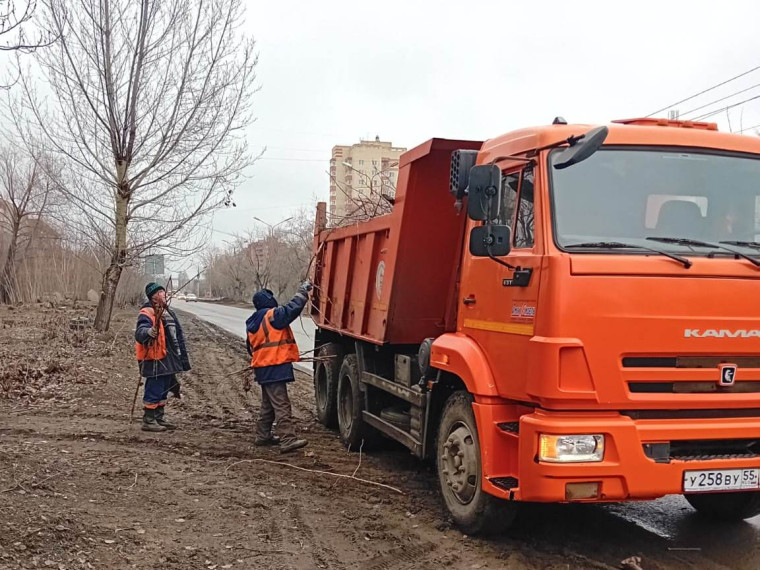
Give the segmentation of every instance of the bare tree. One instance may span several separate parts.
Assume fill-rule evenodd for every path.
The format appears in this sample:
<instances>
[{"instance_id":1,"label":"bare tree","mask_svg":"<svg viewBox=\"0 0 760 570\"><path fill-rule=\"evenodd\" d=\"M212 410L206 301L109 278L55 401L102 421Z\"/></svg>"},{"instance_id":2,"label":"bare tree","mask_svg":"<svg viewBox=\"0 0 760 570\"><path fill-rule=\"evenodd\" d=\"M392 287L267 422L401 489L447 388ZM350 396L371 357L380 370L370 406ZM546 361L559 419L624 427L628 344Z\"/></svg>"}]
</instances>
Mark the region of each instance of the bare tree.
<instances>
[{"instance_id":1,"label":"bare tree","mask_svg":"<svg viewBox=\"0 0 760 570\"><path fill-rule=\"evenodd\" d=\"M24 39L23 26L31 19L36 7L36 0L26 0L20 4L13 0L0 0L0 38L5 39L15 35L17 39L13 42L0 43L0 51L6 51L14 49L21 49L25 44Z\"/></svg>"},{"instance_id":2,"label":"bare tree","mask_svg":"<svg viewBox=\"0 0 760 570\"><path fill-rule=\"evenodd\" d=\"M103 274L95 328L107 330L121 273L148 250L180 255L196 251L203 242L203 221L207 213L228 203L243 170L253 163L242 130L252 122L251 107L257 61L253 39L239 31L244 20L241 0L43 0L43 22L49 32L60 38L52 48L35 54L52 92L52 108L48 108L40 101L27 75L22 75L23 97L32 117L27 127L42 133L50 149L65 157L73 173L66 186L68 196L78 207L81 219L103 243L107 242L110 260Z\"/></svg>"},{"instance_id":3,"label":"bare tree","mask_svg":"<svg viewBox=\"0 0 760 570\"><path fill-rule=\"evenodd\" d=\"M26 29L31 23L38 4L38 0L25 0L21 2L14 0L0 0L0 51L20 51L31 52L38 48L51 45L55 38L41 33L34 40L30 39Z\"/></svg>"},{"instance_id":4,"label":"bare tree","mask_svg":"<svg viewBox=\"0 0 760 570\"><path fill-rule=\"evenodd\" d=\"M49 174L54 170L50 164L43 166L42 161L47 159L41 156L33 157L25 155L19 151L5 148L0 150L0 230L7 241L5 258L0 271L0 302L5 303L15 302L19 299L18 268L34 241L44 233L50 233L50 228L43 218L50 204L56 184Z\"/></svg>"},{"instance_id":5,"label":"bare tree","mask_svg":"<svg viewBox=\"0 0 760 570\"><path fill-rule=\"evenodd\" d=\"M353 168L348 167L359 175L359 183L352 187L339 182L335 176L329 173L332 182L339 192L343 193L345 204L345 211L340 214L331 216L330 225L334 227L339 227L353 224L388 214L392 211L395 200L395 185L389 175L392 169L382 170L377 170L371 175L367 175Z\"/></svg>"},{"instance_id":6,"label":"bare tree","mask_svg":"<svg viewBox=\"0 0 760 570\"><path fill-rule=\"evenodd\" d=\"M254 292L264 288L270 289L279 298L293 293L302 280L307 276L312 254L313 232L313 215L304 209L295 213L282 225L275 228L252 230L243 236L239 236L224 249L208 250L204 259L207 282L215 295L232 297L238 300L249 301Z\"/></svg>"}]
</instances>

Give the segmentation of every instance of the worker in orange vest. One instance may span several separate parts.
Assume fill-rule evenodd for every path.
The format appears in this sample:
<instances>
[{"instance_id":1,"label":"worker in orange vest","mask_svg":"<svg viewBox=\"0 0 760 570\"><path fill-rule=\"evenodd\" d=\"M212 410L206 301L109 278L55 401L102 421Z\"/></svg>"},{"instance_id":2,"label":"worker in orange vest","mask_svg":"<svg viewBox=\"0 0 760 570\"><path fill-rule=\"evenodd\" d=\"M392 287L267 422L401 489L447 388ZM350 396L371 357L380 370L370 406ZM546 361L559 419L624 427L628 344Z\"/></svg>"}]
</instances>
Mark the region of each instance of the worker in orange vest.
<instances>
[{"instance_id":1,"label":"worker in orange vest","mask_svg":"<svg viewBox=\"0 0 760 570\"><path fill-rule=\"evenodd\" d=\"M135 349L141 375L144 379L145 385L143 401L144 412L142 430L152 432L162 432L176 427L165 418L165 408L170 391L178 398L181 390L175 374L191 369L182 328L175 314L167 305L165 288L156 283L149 283L144 290L148 301L141 307L135 331ZM156 323L156 309L163 307L161 320Z\"/></svg>"},{"instance_id":2,"label":"worker in orange vest","mask_svg":"<svg viewBox=\"0 0 760 570\"><path fill-rule=\"evenodd\" d=\"M253 296L253 303L256 310L246 321L247 338L246 342L255 378L262 388L262 397L255 441L255 446L275 445L279 444L281 454L299 449L307 445L308 441L296 437L287 385L295 380L292 363L300 360L299 351L290 324L302 313L313 285L307 280L299 288L295 296L285 306L279 306L274 294L269 289L262 289ZM272 435L272 427L275 420L280 437Z\"/></svg>"}]
</instances>

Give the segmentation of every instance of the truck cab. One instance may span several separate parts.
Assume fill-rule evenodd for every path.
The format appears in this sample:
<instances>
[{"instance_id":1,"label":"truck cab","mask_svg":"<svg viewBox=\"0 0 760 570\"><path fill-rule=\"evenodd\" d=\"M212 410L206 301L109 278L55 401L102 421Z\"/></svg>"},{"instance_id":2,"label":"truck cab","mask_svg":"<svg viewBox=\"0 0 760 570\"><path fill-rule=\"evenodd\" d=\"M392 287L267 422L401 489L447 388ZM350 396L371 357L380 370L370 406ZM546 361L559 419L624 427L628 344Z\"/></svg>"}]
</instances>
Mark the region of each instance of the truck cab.
<instances>
[{"instance_id":1,"label":"truck cab","mask_svg":"<svg viewBox=\"0 0 760 570\"><path fill-rule=\"evenodd\" d=\"M406 444L416 455L435 458L444 501L456 522L467 532L483 532L508 525L519 502L605 502L649 499L680 493L701 513L720 519L742 519L760 512L760 139L719 132L714 124L636 118L603 126L555 124L512 132L488 141L431 145L408 153L393 214L346 229L317 228L317 291L313 311L327 360L315 369L318 409L327 397L333 404L324 423L353 424L354 434L382 433ZM388 291L377 290L377 273L382 262ZM448 210L441 199L448 179ZM338 268L349 277L341 286ZM353 433L340 430L347 444Z\"/></svg>"}]
</instances>

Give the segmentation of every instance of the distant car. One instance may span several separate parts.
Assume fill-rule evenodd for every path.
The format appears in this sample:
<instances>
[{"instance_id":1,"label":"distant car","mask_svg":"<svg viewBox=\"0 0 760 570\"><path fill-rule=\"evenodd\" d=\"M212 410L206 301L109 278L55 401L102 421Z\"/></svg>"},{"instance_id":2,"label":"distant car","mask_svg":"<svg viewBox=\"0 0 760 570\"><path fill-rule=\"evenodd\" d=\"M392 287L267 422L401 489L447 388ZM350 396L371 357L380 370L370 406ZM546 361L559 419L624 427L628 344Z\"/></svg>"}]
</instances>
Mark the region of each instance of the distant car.
<instances>
[{"instance_id":1,"label":"distant car","mask_svg":"<svg viewBox=\"0 0 760 570\"><path fill-rule=\"evenodd\" d=\"M187 298L185 294L184 293L180 293L176 295L176 299L179 300L185 301Z\"/></svg>"},{"instance_id":2,"label":"distant car","mask_svg":"<svg viewBox=\"0 0 760 570\"><path fill-rule=\"evenodd\" d=\"M197 296L194 294L191 293L186 295L186 299L185 300L189 302L197 302L198 300Z\"/></svg>"}]
</instances>

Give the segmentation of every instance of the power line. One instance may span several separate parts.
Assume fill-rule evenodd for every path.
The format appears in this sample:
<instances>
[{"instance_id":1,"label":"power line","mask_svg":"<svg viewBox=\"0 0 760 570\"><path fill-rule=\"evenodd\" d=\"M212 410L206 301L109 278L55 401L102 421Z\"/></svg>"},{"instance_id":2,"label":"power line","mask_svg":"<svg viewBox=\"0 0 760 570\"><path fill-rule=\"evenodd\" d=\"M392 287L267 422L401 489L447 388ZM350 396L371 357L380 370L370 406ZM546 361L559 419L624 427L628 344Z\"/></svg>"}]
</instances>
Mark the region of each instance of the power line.
<instances>
[{"instance_id":1,"label":"power line","mask_svg":"<svg viewBox=\"0 0 760 570\"><path fill-rule=\"evenodd\" d=\"M273 149L289 151L300 152L313 152L324 153L329 152L329 149L322 148L320 149L298 148L277 146L263 145L267 149Z\"/></svg>"},{"instance_id":2,"label":"power line","mask_svg":"<svg viewBox=\"0 0 760 570\"><path fill-rule=\"evenodd\" d=\"M690 120L696 121L700 121L718 114L751 101L758 99L760 99L760 94L752 97L717 110L701 115Z\"/></svg>"},{"instance_id":3,"label":"power line","mask_svg":"<svg viewBox=\"0 0 760 570\"><path fill-rule=\"evenodd\" d=\"M320 159L313 159L293 158L273 157L269 157L263 156L265 157L260 157L256 160L271 160L282 161L305 162L313 162L328 163L330 158Z\"/></svg>"},{"instance_id":4,"label":"power line","mask_svg":"<svg viewBox=\"0 0 760 570\"><path fill-rule=\"evenodd\" d=\"M736 134L740 134L746 132L744 131L749 131L751 130L760 128L760 124L756 124L758 125L753 125L755 126L745 128L737 132Z\"/></svg>"},{"instance_id":5,"label":"power line","mask_svg":"<svg viewBox=\"0 0 760 570\"><path fill-rule=\"evenodd\" d=\"M675 106L695 98L742 77L743 77L759 69L760 69L760 66L757 66L736 76L701 91L691 96L666 106L648 115L647 118L669 109Z\"/></svg>"},{"instance_id":6,"label":"power line","mask_svg":"<svg viewBox=\"0 0 760 570\"><path fill-rule=\"evenodd\" d=\"M231 233L216 229L212 227L206 226L201 226L208 230L214 233L218 233L232 237L238 237L240 236Z\"/></svg>"},{"instance_id":7,"label":"power line","mask_svg":"<svg viewBox=\"0 0 760 570\"><path fill-rule=\"evenodd\" d=\"M724 97L718 99L690 110L683 113L679 113L679 117L683 117L692 113L703 109L711 106L715 104L731 98L735 96L746 92L756 88L760 87L760 83L759 83L752 86L733 93Z\"/></svg>"},{"instance_id":8,"label":"power line","mask_svg":"<svg viewBox=\"0 0 760 570\"><path fill-rule=\"evenodd\" d=\"M317 203L311 201L297 204L266 206L262 207L256 206L244 208L236 208L232 211L237 213L244 212L256 211L265 210L282 209L291 208L297 208L305 206L313 206Z\"/></svg>"}]
</instances>

